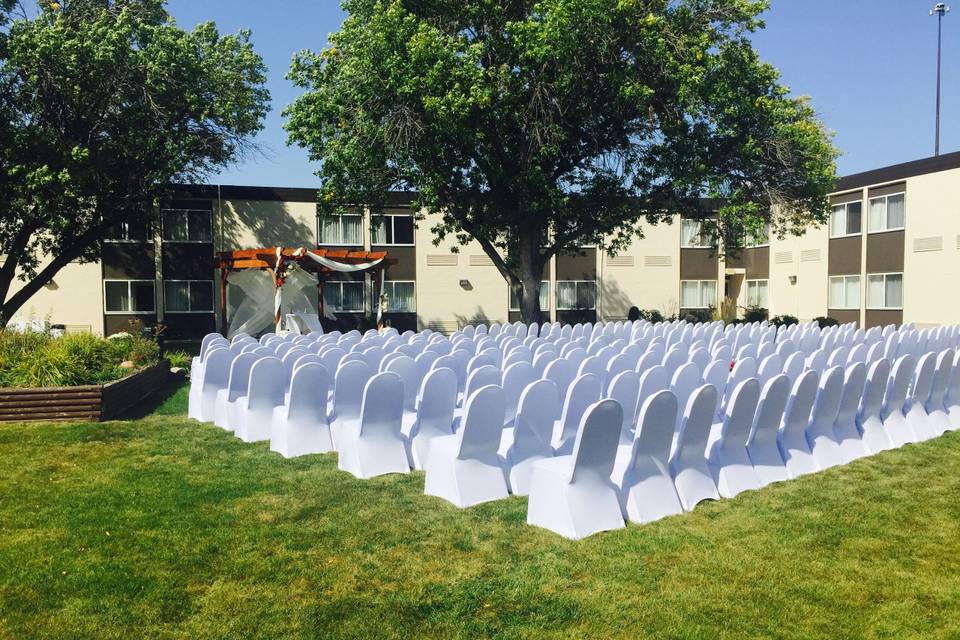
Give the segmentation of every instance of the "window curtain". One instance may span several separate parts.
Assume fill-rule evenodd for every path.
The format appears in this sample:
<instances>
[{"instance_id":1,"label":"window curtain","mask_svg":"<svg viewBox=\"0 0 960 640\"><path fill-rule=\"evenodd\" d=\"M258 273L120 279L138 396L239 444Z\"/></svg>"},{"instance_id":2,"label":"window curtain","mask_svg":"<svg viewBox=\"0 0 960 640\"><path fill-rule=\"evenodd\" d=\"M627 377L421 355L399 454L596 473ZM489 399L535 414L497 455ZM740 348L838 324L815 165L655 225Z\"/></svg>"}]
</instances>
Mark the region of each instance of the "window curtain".
<instances>
[{"instance_id":1,"label":"window curtain","mask_svg":"<svg viewBox=\"0 0 960 640\"><path fill-rule=\"evenodd\" d=\"M174 312L186 312L191 310L189 290L189 283L185 282L172 282L168 281L164 283L165 285L165 307L167 311Z\"/></svg>"}]
</instances>

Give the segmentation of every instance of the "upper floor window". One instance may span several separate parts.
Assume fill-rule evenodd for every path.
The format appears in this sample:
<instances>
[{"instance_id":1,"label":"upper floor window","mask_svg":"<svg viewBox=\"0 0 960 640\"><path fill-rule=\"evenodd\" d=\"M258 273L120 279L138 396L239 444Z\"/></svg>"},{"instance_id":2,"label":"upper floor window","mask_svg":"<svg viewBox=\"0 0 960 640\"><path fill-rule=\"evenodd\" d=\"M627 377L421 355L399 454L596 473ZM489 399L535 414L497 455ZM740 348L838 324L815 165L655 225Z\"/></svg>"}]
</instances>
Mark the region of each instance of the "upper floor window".
<instances>
[{"instance_id":1,"label":"upper floor window","mask_svg":"<svg viewBox=\"0 0 960 640\"><path fill-rule=\"evenodd\" d=\"M860 305L860 275L852 275L850 276L835 276L829 278L829 299L828 306L833 309L859 309Z\"/></svg>"},{"instance_id":2,"label":"upper floor window","mask_svg":"<svg viewBox=\"0 0 960 640\"><path fill-rule=\"evenodd\" d=\"M325 308L335 312L351 312L362 313L364 309L364 281L324 281L323 286L323 300Z\"/></svg>"},{"instance_id":3,"label":"upper floor window","mask_svg":"<svg viewBox=\"0 0 960 640\"><path fill-rule=\"evenodd\" d=\"M346 214L344 215L324 216L319 219L319 244L327 245L363 246L362 222L363 216L354 214Z\"/></svg>"},{"instance_id":4,"label":"upper floor window","mask_svg":"<svg viewBox=\"0 0 960 640\"><path fill-rule=\"evenodd\" d=\"M132 220L117 223L110 228L107 233L106 241L111 242L144 242L150 239L150 225L148 221L144 220Z\"/></svg>"},{"instance_id":5,"label":"upper floor window","mask_svg":"<svg viewBox=\"0 0 960 640\"><path fill-rule=\"evenodd\" d=\"M372 244L379 245L414 245L414 223L413 216L407 215L384 215L376 217L373 229Z\"/></svg>"},{"instance_id":6,"label":"upper floor window","mask_svg":"<svg viewBox=\"0 0 960 640\"><path fill-rule=\"evenodd\" d=\"M104 280L104 308L106 314L149 314L155 312L155 280Z\"/></svg>"},{"instance_id":7,"label":"upper floor window","mask_svg":"<svg viewBox=\"0 0 960 640\"><path fill-rule=\"evenodd\" d=\"M746 304L747 307L755 307L768 308L768 280L748 280L746 283L747 287Z\"/></svg>"},{"instance_id":8,"label":"upper floor window","mask_svg":"<svg viewBox=\"0 0 960 640\"><path fill-rule=\"evenodd\" d=\"M888 273L884 274L868 274L867 307L873 309L902 309L903 303L903 273Z\"/></svg>"},{"instance_id":9,"label":"upper floor window","mask_svg":"<svg viewBox=\"0 0 960 640\"><path fill-rule=\"evenodd\" d=\"M903 229L905 224L905 193L870 198L869 221L868 232L878 232Z\"/></svg>"},{"instance_id":10,"label":"upper floor window","mask_svg":"<svg viewBox=\"0 0 960 640\"><path fill-rule=\"evenodd\" d=\"M686 248L713 248L714 245L712 236L704 229L701 221L692 219L681 219L681 247Z\"/></svg>"},{"instance_id":11,"label":"upper floor window","mask_svg":"<svg viewBox=\"0 0 960 640\"><path fill-rule=\"evenodd\" d=\"M596 281L556 281L557 295L557 310L591 310L595 309L596 299Z\"/></svg>"},{"instance_id":12,"label":"upper floor window","mask_svg":"<svg viewBox=\"0 0 960 640\"><path fill-rule=\"evenodd\" d=\"M387 298L387 303L384 310L387 312L393 312L404 313L416 311L415 281L385 281L383 291Z\"/></svg>"},{"instance_id":13,"label":"upper floor window","mask_svg":"<svg viewBox=\"0 0 960 640\"><path fill-rule=\"evenodd\" d=\"M212 242L212 220L211 211L207 210L177 209L163 209L162 214L162 220L163 240L169 242L192 242L201 243Z\"/></svg>"},{"instance_id":14,"label":"upper floor window","mask_svg":"<svg viewBox=\"0 0 960 640\"><path fill-rule=\"evenodd\" d=\"M549 310L549 305L550 285L549 281L541 281L539 293L539 307L541 311ZM521 301L520 290L516 288L510 287L509 311L520 311Z\"/></svg>"},{"instance_id":15,"label":"upper floor window","mask_svg":"<svg viewBox=\"0 0 960 640\"><path fill-rule=\"evenodd\" d=\"M770 224L766 222L760 230L746 233L744 239L744 247L760 247L769 245L770 229Z\"/></svg>"},{"instance_id":16,"label":"upper floor window","mask_svg":"<svg viewBox=\"0 0 960 640\"><path fill-rule=\"evenodd\" d=\"M717 282L714 280L685 280L680 282L680 306L687 309L698 308L707 308L716 305L717 299Z\"/></svg>"},{"instance_id":17,"label":"upper floor window","mask_svg":"<svg viewBox=\"0 0 960 640\"><path fill-rule=\"evenodd\" d=\"M165 280L164 285L164 307L167 312L174 313L208 313L213 311L213 281L207 280Z\"/></svg>"},{"instance_id":18,"label":"upper floor window","mask_svg":"<svg viewBox=\"0 0 960 640\"><path fill-rule=\"evenodd\" d=\"M830 237L840 237L854 235L859 235L861 231L862 207L862 202L858 201L833 206L830 215Z\"/></svg>"}]
</instances>

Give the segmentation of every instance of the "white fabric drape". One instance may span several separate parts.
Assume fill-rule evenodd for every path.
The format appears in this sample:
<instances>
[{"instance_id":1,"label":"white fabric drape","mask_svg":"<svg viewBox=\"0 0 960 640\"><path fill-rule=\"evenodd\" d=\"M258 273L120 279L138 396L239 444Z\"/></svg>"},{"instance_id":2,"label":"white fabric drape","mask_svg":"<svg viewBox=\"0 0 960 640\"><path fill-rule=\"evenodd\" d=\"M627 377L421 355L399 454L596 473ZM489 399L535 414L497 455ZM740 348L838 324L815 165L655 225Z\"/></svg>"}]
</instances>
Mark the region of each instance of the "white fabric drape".
<instances>
[{"instance_id":1,"label":"white fabric drape","mask_svg":"<svg viewBox=\"0 0 960 640\"><path fill-rule=\"evenodd\" d=\"M231 272L228 276L229 296L232 309L227 337L231 338L241 332L253 335L269 330L273 325L274 316L273 309L274 294L272 277L268 272L254 269Z\"/></svg>"},{"instance_id":2,"label":"white fabric drape","mask_svg":"<svg viewBox=\"0 0 960 640\"><path fill-rule=\"evenodd\" d=\"M312 253L308 251L304 255L315 262L333 271L344 273L363 271L376 266L382 262L383 258L378 259L367 263L352 264L348 264L326 258Z\"/></svg>"}]
</instances>

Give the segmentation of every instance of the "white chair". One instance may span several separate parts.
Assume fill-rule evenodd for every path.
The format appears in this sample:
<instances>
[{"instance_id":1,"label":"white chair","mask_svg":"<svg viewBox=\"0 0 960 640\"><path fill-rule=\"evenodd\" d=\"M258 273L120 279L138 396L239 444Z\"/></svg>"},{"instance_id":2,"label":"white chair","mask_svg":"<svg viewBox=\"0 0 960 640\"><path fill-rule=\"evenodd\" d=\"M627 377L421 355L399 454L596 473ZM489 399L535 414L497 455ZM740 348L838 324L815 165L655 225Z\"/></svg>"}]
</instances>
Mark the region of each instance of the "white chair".
<instances>
[{"instance_id":1,"label":"white chair","mask_svg":"<svg viewBox=\"0 0 960 640\"><path fill-rule=\"evenodd\" d=\"M928 416L928 424L934 434L938 436L950 430L950 422L945 403L946 395L953 366L954 353L953 349L948 349L938 353L930 393L925 405Z\"/></svg>"},{"instance_id":2,"label":"white chair","mask_svg":"<svg viewBox=\"0 0 960 640\"><path fill-rule=\"evenodd\" d=\"M747 453L762 487L772 483L789 479L786 467L777 444L778 431L783 417L790 391L790 378L782 373L769 379L761 390L760 397L746 445Z\"/></svg>"},{"instance_id":3,"label":"white chair","mask_svg":"<svg viewBox=\"0 0 960 640\"><path fill-rule=\"evenodd\" d=\"M676 444L673 449L669 464L675 487L682 506L687 511L692 511L699 502L710 499L718 501L720 497L714 480L706 462L706 448L716 408L718 392L714 386L707 384L699 387L691 394L684 410Z\"/></svg>"},{"instance_id":4,"label":"white chair","mask_svg":"<svg viewBox=\"0 0 960 640\"><path fill-rule=\"evenodd\" d=\"M236 435L245 442L257 442L269 439L274 408L284 404L284 394L286 387L284 365L280 359L275 357L266 357L258 360L251 366L246 395L238 400Z\"/></svg>"},{"instance_id":5,"label":"white chair","mask_svg":"<svg viewBox=\"0 0 960 640\"><path fill-rule=\"evenodd\" d=\"M400 432L403 404L403 383L400 377L392 372L384 372L375 375L368 380L363 391L363 398L359 422L343 423L335 441L339 454L338 467L361 479L365 479L390 473L409 473L409 467L404 439Z\"/></svg>"},{"instance_id":6,"label":"white chair","mask_svg":"<svg viewBox=\"0 0 960 640\"><path fill-rule=\"evenodd\" d=\"M552 362L547 365L542 377L555 383L561 398L566 396L566 392L574 378L574 367L568 360L560 359ZM557 409L558 413L556 417L559 416L560 407L558 405Z\"/></svg>"},{"instance_id":7,"label":"white chair","mask_svg":"<svg viewBox=\"0 0 960 640\"><path fill-rule=\"evenodd\" d=\"M856 420L865 448L871 455L894 447L884 428L881 413L883 405L883 400L890 372L890 361L884 358L871 363L866 378L863 395L860 400Z\"/></svg>"},{"instance_id":8,"label":"white chair","mask_svg":"<svg viewBox=\"0 0 960 640\"><path fill-rule=\"evenodd\" d=\"M333 448L327 414L327 398L331 375L320 362L308 362L295 368L291 381L289 401L286 406L277 406L273 411L270 435L270 449L287 458L310 454L318 454L330 452Z\"/></svg>"},{"instance_id":9,"label":"white chair","mask_svg":"<svg viewBox=\"0 0 960 640\"><path fill-rule=\"evenodd\" d=\"M190 381L188 395L188 418L199 419L201 394L205 372L205 361L212 349L220 348L229 351L229 343L218 334L209 334L203 338L200 355L192 359L190 373Z\"/></svg>"},{"instance_id":10,"label":"white chair","mask_svg":"<svg viewBox=\"0 0 960 640\"><path fill-rule=\"evenodd\" d=\"M467 399L461 429L455 434L431 439L430 450L425 467L425 494L442 498L462 508L489 501L505 498L509 494L504 472L498 454L505 411L505 397L502 389L494 385L489 385L478 390Z\"/></svg>"},{"instance_id":11,"label":"white chair","mask_svg":"<svg viewBox=\"0 0 960 640\"><path fill-rule=\"evenodd\" d=\"M747 453L746 445L751 429L759 398L759 384L755 377L741 381L730 396L720 431L720 436L712 445L708 458L708 464L721 496L731 498L746 490L756 489L762 486Z\"/></svg>"},{"instance_id":12,"label":"white chair","mask_svg":"<svg viewBox=\"0 0 960 640\"><path fill-rule=\"evenodd\" d=\"M453 434L453 421L456 399L457 378L454 372L446 367L430 371L423 379L419 393L420 397L415 420L407 438L411 466L419 471L423 469L429 457L430 443L432 439Z\"/></svg>"},{"instance_id":13,"label":"white chair","mask_svg":"<svg viewBox=\"0 0 960 640\"><path fill-rule=\"evenodd\" d=\"M587 408L597 401L600 397L601 391L600 381L597 375L588 373L578 376L569 387L560 417L555 423L551 443L556 455L567 455L572 451L582 417Z\"/></svg>"},{"instance_id":14,"label":"white chair","mask_svg":"<svg viewBox=\"0 0 960 640\"><path fill-rule=\"evenodd\" d=\"M683 508L670 471L669 462L677 410L676 396L670 391L662 390L647 398L640 410L636 434L627 465L622 470L614 467L613 480L619 491L621 510L628 520L640 523L651 522L667 516L682 513Z\"/></svg>"},{"instance_id":15,"label":"white chair","mask_svg":"<svg viewBox=\"0 0 960 640\"><path fill-rule=\"evenodd\" d=\"M621 405L624 417L621 432L621 443L629 443L632 439L632 433L634 426L633 420L636 413L640 390L640 377L631 369L620 371L610 382L606 396L615 400Z\"/></svg>"},{"instance_id":16,"label":"white chair","mask_svg":"<svg viewBox=\"0 0 960 640\"><path fill-rule=\"evenodd\" d=\"M525 388L537 378L532 365L525 361L519 361L508 366L503 372L501 385L505 403L504 426L512 426L515 418L520 396Z\"/></svg>"},{"instance_id":17,"label":"white chair","mask_svg":"<svg viewBox=\"0 0 960 640\"><path fill-rule=\"evenodd\" d=\"M528 504L527 523L548 529L570 539L580 539L601 531L625 527L619 503L617 491L610 478L614 463L622 419L622 410L615 400L605 399L590 405L581 419L571 455L538 461L534 466Z\"/></svg>"},{"instance_id":18,"label":"white chair","mask_svg":"<svg viewBox=\"0 0 960 640\"><path fill-rule=\"evenodd\" d=\"M554 381L542 379L532 383L525 388L520 398L514 428L505 429L501 441L500 449L504 464L508 474L509 488L516 495L528 495L534 464L539 460L554 457L551 441L557 406L560 402L560 395Z\"/></svg>"},{"instance_id":19,"label":"white chair","mask_svg":"<svg viewBox=\"0 0 960 640\"><path fill-rule=\"evenodd\" d=\"M918 361L914 373L910 389L905 402L904 409L905 418L917 442L931 439L939 435L931 426L926 408L926 404L929 398L932 386L936 362L936 353L928 352L921 356Z\"/></svg>"},{"instance_id":20,"label":"white chair","mask_svg":"<svg viewBox=\"0 0 960 640\"><path fill-rule=\"evenodd\" d=\"M955 430L960 429L960 349L958 349L953 361L951 375L945 400L945 405L948 415L951 430Z\"/></svg>"},{"instance_id":21,"label":"white chair","mask_svg":"<svg viewBox=\"0 0 960 640\"><path fill-rule=\"evenodd\" d=\"M241 353L232 361L227 386L218 390L214 403L214 424L222 429L233 432L236 427L236 403L241 397L246 395L249 381L249 373L253 363L259 359L257 355L250 353Z\"/></svg>"},{"instance_id":22,"label":"white chair","mask_svg":"<svg viewBox=\"0 0 960 640\"><path fill-rule=\"evenodd\" d=\"M198 396L196 402L197 408L194 418L202 422L209 422L214 420L214 413L218 391L227 387L229 382L230 373L233 361L237 356L230 349L212 349L207 355L204 365L204 370Z\"/></svg>"},{"instance_id":23,"label":"white chair","mask_svg":"<svg viewBox=\"0 0 960 640\"><path fill-rule=\"evenodd\" d=\"M890 440L893 449L915 441L915 436L904 414L903 409L914 368L914 358L908 354L900 357L894 363L888 380L881 413L881 418L884 430Z\"/></svg>"},{"instance_id":24,"label":"white chair","mask_svg":"<svg viewBox=\"0 0 960 640\"><path fill-rule=\"evenodd\" d=\"M790 478L797 478L803 475L820 471L819 467L810 450L806 435L806 430L816 395L819 375L817 371L807 370L800 375L792 387L778 435L778 446L786 468Z\"/></svg>"},{"instance_id":25,"label":"white chair","mask_svg":"<svg viewBox=\"0 0 960 640\"><path fill-rule=\"evenodd\" d=\"M407 356L401 356L392 359L386 366L384 370L393 372L400 376L404 386L404 396L402 426L402 433L409 433L411 426L416 418L417 399L423 377L415 361Z\"/></svg>"},{"instance_id":26,"label":"white chair","mask_svg":"<svg viewBox=\"0 0 960 640\"><path fill-rule=\"evenodd\" d=\"M847 367L844 377L843 392L833 429L838 443L843 462L847 463L866 456L870 453L863 441L861 434L857 427L856 417L861 399L863 397L867 371L866 366L861 362L857 361Z\"/></svg>"},{"instance_id":27,"label":"white chair","mask_svg":"<svg viewBox=\"0 0 960 640\"><path fill-rule=\"evenodd\" d=\"M688 363L681 366L672 373L672 378L670 384L670 389L677 398L677 405L679 409L677 413L676 433L679 433L680 426L684 416L684 411L691 394L700 386L701 380L701 372L695 363Z\"/></svg>"},{"instance_id":28,"label":"white chair","mask_svg":"<svg viewBox=\"0 0 960 640\"><path fill-rule=\"evenodd\" d=\"M837 416L843 392L844 374L841 366L833 366L826 370L820 378L818 388L806 430L807 442L820 470L843 464L843 459L833 426Z\"/></svg>"},{"instance_id":29,"label":"white chair","mask_svg":"<svg viewBox=\"0 0 960 640\"><path fill-rule=\"evenodd\" d=\"M335 449L339 450L339 441L340 433L345 427L359 425L364 389L372 374L372 370L365 361L353 361L341 364L334 374L334 388L332 410L330 417L331 433Z\"/></svg>"}]
</instances>

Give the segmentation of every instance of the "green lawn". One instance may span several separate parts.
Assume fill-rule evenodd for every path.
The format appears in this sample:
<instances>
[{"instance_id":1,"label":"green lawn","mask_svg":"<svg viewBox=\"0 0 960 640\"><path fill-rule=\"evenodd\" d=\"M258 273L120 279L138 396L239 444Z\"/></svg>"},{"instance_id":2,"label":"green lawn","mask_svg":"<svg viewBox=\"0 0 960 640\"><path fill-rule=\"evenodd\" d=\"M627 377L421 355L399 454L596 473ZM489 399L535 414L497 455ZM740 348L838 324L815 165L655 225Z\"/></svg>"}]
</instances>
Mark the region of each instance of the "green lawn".
<instances>
[{"instance_id":1,"label":"green lawn","mask_svg":"<svg viewBox=\"0 0 960 640\"><path fill-rule=\"evenodd\" d=\"M662 638L947 638L960 636L960 433L863 460L848 466L698 508L694 513L573 542L525 524L526 499L513 498L463 511L422 493L421 473L360 481L338 471L333 454L284 461L264 444L249 445L214 427L185 420L185 389L181 389L144 418L100 424L0 425L0 638L447 638L451 637Z\"/></svg>"}]
</instances>

